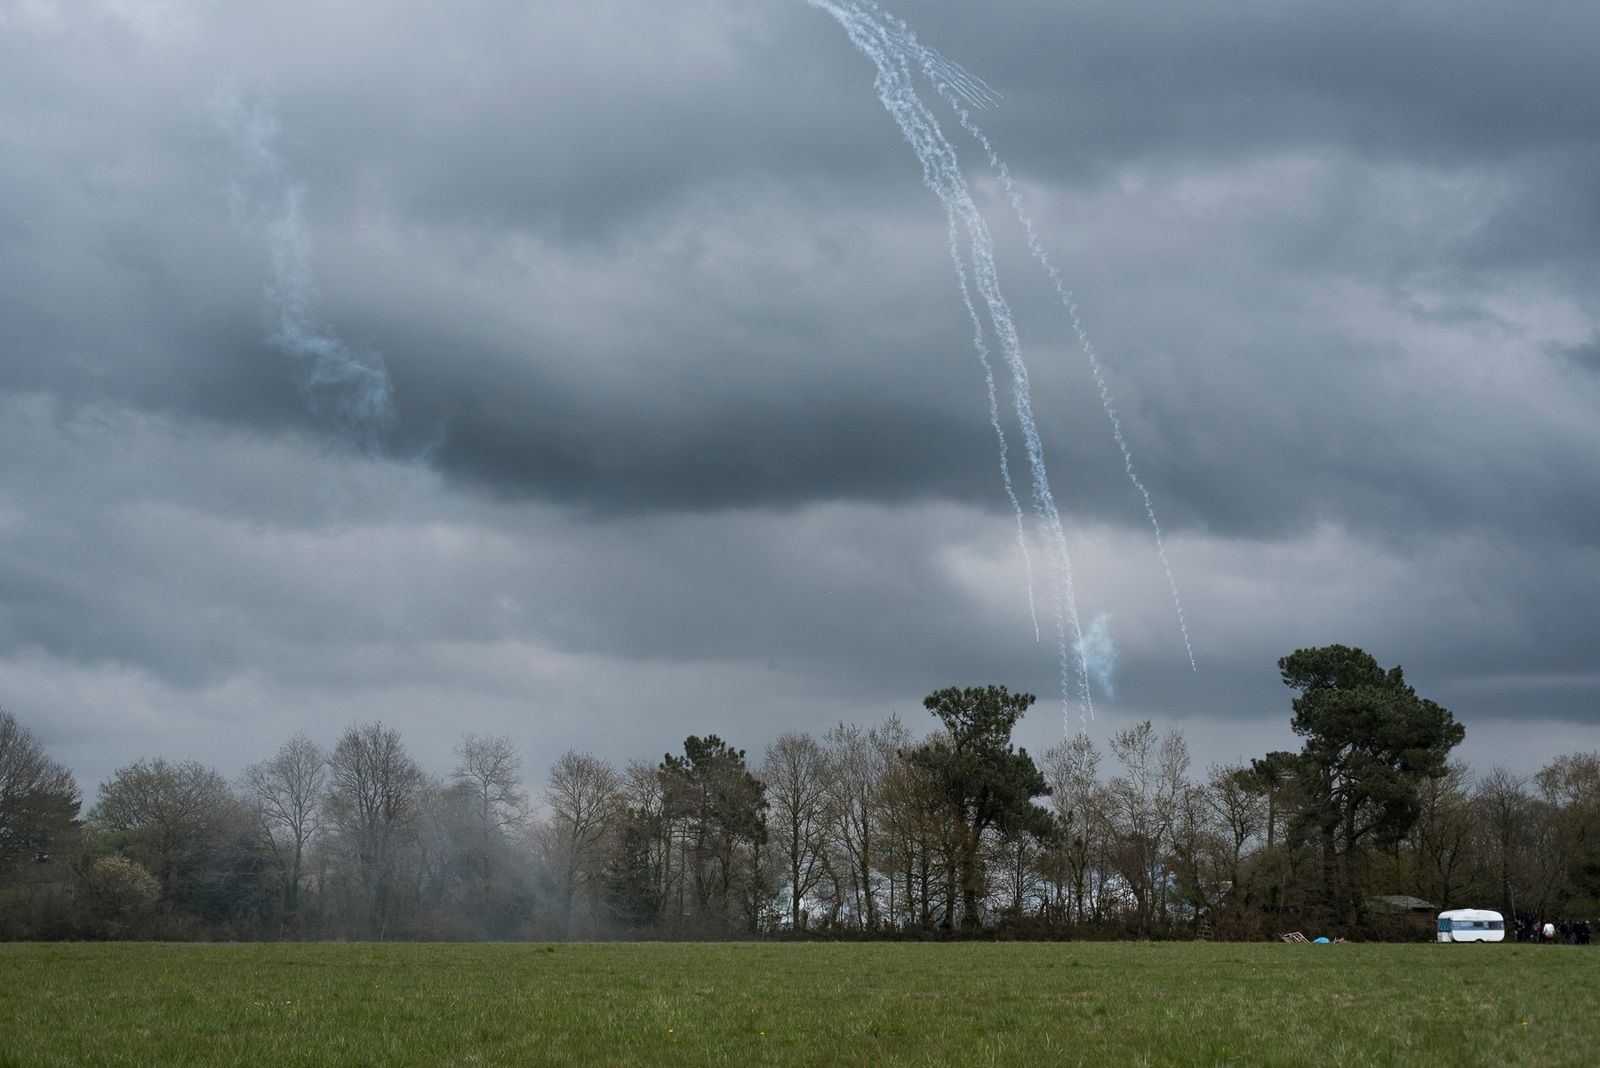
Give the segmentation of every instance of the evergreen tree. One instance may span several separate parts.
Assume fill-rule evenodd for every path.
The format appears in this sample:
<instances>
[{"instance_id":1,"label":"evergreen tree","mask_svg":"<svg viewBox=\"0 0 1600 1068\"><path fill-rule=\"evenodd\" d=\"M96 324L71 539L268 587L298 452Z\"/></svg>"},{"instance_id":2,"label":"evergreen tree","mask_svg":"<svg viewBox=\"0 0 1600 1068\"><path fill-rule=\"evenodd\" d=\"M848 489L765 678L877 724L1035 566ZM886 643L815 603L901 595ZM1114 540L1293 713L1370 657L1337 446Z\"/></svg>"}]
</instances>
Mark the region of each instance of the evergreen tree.
<instances>
[{"instance_id":1,"label":"evergreen tree","mask_svg":"<svg viewBox=\"0 0 1600 1068\"><path fill-rule=\"evenodd\" d=\"M959 883L963 927L980 926L980 900L985 896L988 881L982 837L992 829L1005 836L1028 833L1044 839L1053 831L1049 814L1032 800L1050 793L1047 783L1027 751L1012 746L1012 733L1018 721L1036 699L1028 693L1010 694L1003 685L978 688L947 688L926 696L923 705L941 721L947 736L935 738L910 754L911 761L931 774L940 795L962 828L961 840L946 874L952 901Z\"/></svg>"},{"instance_id":2,"label":"evergreen tree","mask_svg":"<svg viewBox=\"0 0 1600 1068\"><path fill-rule=\"evenodd\" d=\"M1414 692L1399 666L1385 670L1363 650L1339 645L1299 650L1278 662L1284 683L1294 690L1292 729L1305 740L1294 769L1302 807L1296 820L1299 831L1315 839L1321 850L1323 904L1343 923L1362 913L1364 898L1360 862L1366 846L1391 847L1404 839L1421 813L1421 784L1446 774L1449 751L1463 739L1464 729L1447 710Z\"/></svg>"},{"instance_id":3,"label":"evergreen tree","mask_svg":"<svg viewBox=\"0 0 1600 1068\"><path fill-rule=\"evenodd\" d=\"M745 766L745 751L733 748L715 735L687 737L683 756L666 755L661 768L668 818L682 823L687 844L686 859L699 919L713 924L725 921L737 908L754 929L754 905L762 880L761 848L767 842L765 786Z\"/></svg>"}]
</instances>

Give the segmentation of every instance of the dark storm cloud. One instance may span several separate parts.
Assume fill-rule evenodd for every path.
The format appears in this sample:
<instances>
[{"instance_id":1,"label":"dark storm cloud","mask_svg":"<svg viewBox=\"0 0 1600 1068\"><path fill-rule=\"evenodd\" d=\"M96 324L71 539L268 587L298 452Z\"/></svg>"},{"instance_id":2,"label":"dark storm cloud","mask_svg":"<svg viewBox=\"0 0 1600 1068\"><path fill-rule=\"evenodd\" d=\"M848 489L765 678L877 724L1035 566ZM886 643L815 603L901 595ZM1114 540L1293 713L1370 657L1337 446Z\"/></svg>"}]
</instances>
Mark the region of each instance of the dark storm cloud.
<instances>
[{"instance_id":1,"label":"dark storm cloud","mask_svg":"<svg viewBox=\"0 0 1600 1068\"><path fill-rule=\"evenodd\" d=\"M291 380L261 342L264 256L227 224L220 139L208 128L192 64L143 51L107 20L88 18L70 34L22 24L0 35L0 83L7 102L0 128L4 242L0 242L0 318L7 323L0 381L9 390L46 392L73 402L111 401L155 409L282 425L299 406Z\"/></svg>"},{"instance_id":2,"label":"dark storm cloud","mask_svg":"<svg viewBox=\"0 0 1600 1068\"><path fill-rule=\"evenodd\" d=\"M830 662L848 662L857 683L889 664L899 674L931 647L952 655L967 639L963 614L949 615L938 606L972 596L941 562L952 536L988 555L1008 549L980 517L944 508L904 517L882 507L720 517L690 512L599 524L575 521L547 508L452 498L421 472L354 466L296 443L265 441L198 427L181 432L166 420L82 412L65 420L44 401L6 407L2 472L8 489L0 516L12 565L0 574L0 654L34 650L84 664L137 664L166 686L213 686L265 659L276 663L275 676L304 684L349 683L367 675L339 658L352 649L521 640L570 654L644 661L776 660L825 673ZM407 678L426 668L382 655L373 669ZM862 626L904 644L896 656L861 641ZM62 430L45 450L38 443L52 425Z\"/></svg>"},{"instance_id":3,"label":"dark storm cloud","mask_svg":"<svg viewBox=\"0 0 1600 1068\"><path fill-rule=\"evenodd\" d=\"M942 249L942 220L867 86L867 70L825 20L798 4L759 16L712 4L682 12L612 3L577 13L488 4L447 20L414 10L375 27L356 8L301 20L267 12L205 27L208 40L274 89L287 164L308 187L324 316L390 361L410 440L444 431L441 466L496 490L607 510L740 507L821 499L956 499L1000 506L977 375ZM1391 528L1424 495L1440 497L1449 522L1482 521L1480 432L1423 444L1431 463L1407 458L1434 431L1396 400L1355 404L1406 358L1404 342L1353 336L1306 304L1317 288L1357 278L1401 302L1442 274L1472 271L1454 314L1489 318L1486 301L1514 279L1491 270L1506 260L1550 268L1551 232L1583 232L1573 210L1539 224L1537 213L1576 206L1573 166L1485 173L1491 193L1442 185L1455 213L1417 207L1441 164L1470 188L1475 164L1574 140L1559 106L1523 122L1532 100L1586 74L1561 35L1537 27L1459 26L1444 13L1174 11L1135 30L1126 13L1018 8L983 35L951 8L906 9L927 40L974 43L964 61L1014 90L995 118L997 137L1023 173L1061 182L1085 158L1124 168L1155 159L1150 179L1180 203L1227 162L1316 148L1311 172L1274 175L1162 227L1131 210L1092 239L1088 270L1070 239L1063 253L1137 430L1134 449L1178 521L1243 532L1304 526L1331 495L1350 503L1352 522ZM126 80L148 90L120 104L119 133L18 144L44 182L62 166L112 174L108 188L69 192L56 217L24 222L11 272L39 283L13 295L18 348L39 354L12 367L15 385L276 425L308 423L278 358L260 342L261 242L225 219L220 193L237 165L201 106L229 64L192 58L166 70L182 42L147 41L129 54L103 29L98 64L74 65L65 100L86 106ZM1082 374L1039 371L1048 446L1082 516L1132 516ZM1496 94L1515 121L1486 122L1482 70L1491 50L1505 67L1536 47L1545 60L1533 85L1514 79ZM1059 313L1036 298L1022 324L1036 360L1078 367ZM1300 443L1262 472L1250 438L1283 430L1286 416L1301 424ZM1052 138L1038 101L1108 119ZM1428 135L1383 140L1351 117L1372 113ZM1242 421L1225 418L1237 393L1268 388L1275 398ZM1168 268L1143 256L1116 272L1118 247L1159 243ZM1092 215L1118 210L1118 198L1097 182L1078 201ZM1014 261L1005 275L1026 296L1033 269ZM441 282L483 286L466 309ZM1300 350L1291 379L1276 375L1285 345ZM24 85L43 80L38 58L12 73ZM1466 115L1482 126L1481 150L1467 151ZM1443 165L1429 137L1458 145ZM1049 230L1074 236L1082 219L1062 219ZM1039 187L1041 217L1056 194ZM1367 153L1400 170L1368 168ZM1558 455L1552 483L1569 483Z\"/></svg>"},{"instance_id":4,"label":"dark storm cloud","mask_svg":"<svg viewBox=\"0 0 1600 1068\"><path fill-rule=\"evenodd\" d=\"M837 45L831 26L798 3L753 9L731 4L656 5L612 1L572 7L484 3L442 14L418 9L388 12L379 27L360 6L302 17L263 10L246 17L251 25L221 28L219 36L255 53L249 65L275 86L282 114L307 165L303 175L335 206L360 195L359 182L379 187L409 219L476 227L526 229L580 243L613 241L623 229L721 180L771 173L800 185L821 174L848 175L859 198L894 196L873 181L887 168L914 175L914 164L881 148L884 121L871 110L851 107L868 84Z\"/></svg>"},{"instance_id":5,"label":"dark storm cloud","mask_svg":"<svg viewBox=\"0 0 1600 1068\"><path fill-rule=\"evenodd\" d=\"M1042 551L1033 554L1044 641L1036 645L982 383L945 245L945 218L871 86L871 69L828 18L801 3L476 3L450 9L294 4L225 11L181 4L31 5L0 14L0 702L43 724L91 779L134 750L238 764L299 727L382 716L440 755L460 729L512 732L532 751L578 745L636 757L713 729L755 748L781 729L909 712L931 687L993 679L1039 693L1027 744L1047 745L1079 711L1060 707ZM990 81L1006 99L977 117L1007 160L1102 352L1131 449L1165 523L1201 666L1190 672L1149 532L1064 314L972 144L947 123L997 234L1002 285L1017 311L1055 489L1067 515L1085 624L1105 613L1122 658L1098 731L1145 714L1186 727L1198 754L1229 759L1292 743L1274 660L1300 644L1362 643L1487 736L1515 741L1518 716L1558 739L1514 758L1535 766L1565 739L1597 738L1592 642L1600 489L1595 287L1600 278L1600 170L1589 5L1463 12L1457 5L960 5L927 1L898 7L925 41ZM383 355L401 415L386 460L360 455L306 405L264 319L267 236L229 202L244 165L208 103L233 88L275 115L286 177L304 186L318 329Z\"/></svg>"},{"instance_id":6,"label":"dark storm cloud","mask_svg":"<svg viewBox=\"0 0 1600 1068\"><path fill-rule=\"evenodd\" d=\"M1597 85L1585 42L1600 32L1600 14L1577 0L1525 8L1479 8L1469 13L1445 3L1395 5L1377 0L1332 6L1311 2L1192 5L1173 0L1132 8L1109 2L1076 5L1068 12L1051 3L1008 4L1006 10L926 1L897 6L926 40L987 77L1006 97L1006 108L1033 124L1049 123L1057 136L1028 136L1016 153L1051 153L1053 173L1070 173L1092 162L1115 165L1132 156L1219 158L1290 145L1313 148L1343 143L1382 158L1450 164L1560 146L1592 147L1595 121L1587 104ZM1003 20L1005 34L991 32Z\"/></svg>"},{"instance_id":7,"label":"dark storm cloud","mask_svg":"<svg viewBox=\"0 0 1600 1068\"><path fill-rule=\"evenodd\" d=\"M1555 346L1553 354L1559 358L1570 362L1579 367L1592 371L1600 371L1600 333L1586 343Z\"/></svg>"}]
</instances>

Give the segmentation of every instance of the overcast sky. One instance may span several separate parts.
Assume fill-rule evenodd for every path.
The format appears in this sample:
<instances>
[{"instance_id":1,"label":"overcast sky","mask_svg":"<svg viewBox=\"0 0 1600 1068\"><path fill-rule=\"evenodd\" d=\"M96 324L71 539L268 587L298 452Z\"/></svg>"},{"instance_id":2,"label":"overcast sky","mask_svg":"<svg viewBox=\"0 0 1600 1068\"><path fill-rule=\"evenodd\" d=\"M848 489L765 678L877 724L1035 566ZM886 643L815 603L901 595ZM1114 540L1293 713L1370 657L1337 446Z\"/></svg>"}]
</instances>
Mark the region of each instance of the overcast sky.
<instances>
[{"instance_id":1,"label":"overcast sky","mask_svg":"<svg viewBox=\"0 0 1600 1068\"><path fill-rule=\"evenodd\" d=\"M1059 682L1044 531L1028 523L1043 641L1035 643L1026 574L941 208L841 26L802 0L492 0L215 5L183 0L0 0L0 698L86 786L139 756L196 757L231 776L302 728L329 744L345 724L381 717L438 773L463 732L512 736L534 786L563 749L650 759L710 731L757 755L779 733L900 715L920 732L931 689L996 682L1040 695L1019 736L1036 753L1081 725ZM1104 616L1118 657L1088 728L1099 740L1146 717L1184 730L1200 767L1295 745L1275 660L1298 647L1361 645L1466 724L1465 758L1529 773L1560 752L1600 747L1600 148L1600 8L1591 3L907 0L892 6L926 44L987 81L1002 103L974 115L1010 169L1045 246L1077 300L1161 524L1193 645L1192 667L1140 494L1129 482L1077 338L981 150L927 90L994 234L1000 280L1015 317L1084 623ZM1022 441L1010 422L1011 468L1027 503Z\"/></svg>"}]
</instances>

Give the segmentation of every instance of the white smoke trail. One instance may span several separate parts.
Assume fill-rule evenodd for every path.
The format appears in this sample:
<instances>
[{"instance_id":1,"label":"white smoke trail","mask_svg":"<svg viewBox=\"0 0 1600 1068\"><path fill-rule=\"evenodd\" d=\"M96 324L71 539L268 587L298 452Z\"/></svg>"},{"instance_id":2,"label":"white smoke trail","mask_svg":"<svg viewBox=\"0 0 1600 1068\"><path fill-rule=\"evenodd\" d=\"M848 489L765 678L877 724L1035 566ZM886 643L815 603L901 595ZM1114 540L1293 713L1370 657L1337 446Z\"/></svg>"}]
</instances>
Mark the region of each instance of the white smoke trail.
<instances>
[{"instance_id":1,"label":"white smoke trail","mask_svg":"<svg viewBox=\"0 0 1600 1068\"><path fill-rule=\"evenodd\" d=\"M965 267L960 256L956 215L950 211L948 218L950 252L955 266L961 298L974 327L973 343L984 374L991 423L996 435L999 452L1001 477L1006 494L1013 507L1016 520L1018 541L1025 567L1028 604L1036 642L1041 640L1040 631L1034 595L1034 581L1031 554L1028 548L1023 510L1011 478L1007 443L999 411L997 389L981 319L972 300Z\"/></svg>"},{"instance_id":2,"label":"white smoke trail","mask_svg":"<svg viewBox=\"0 0 1600 1068\"><path fill-rule=\"evenodd\" d=\"M904 22L882 10L871 0L862 0L864 6L891 28L890 33L906 54L914 57L936 91L954 110L963 129L981 145L1009 200L1019 223L1023 226L1029 250L1047 274L1070 317L1072 328L1091 370L1100 399L1122 457L1126 475L1140 495L1153 533L1157 553L1164 570L1191 670L1198 670L1178 587L1165 547L1163 535L1150 492L1138 475L1098 354L1084 325L1077 302L1043 246L1034 223L1011 176L1009 169L981 129L974 123L962 99L984 108L994 103L989 97L975 99L969 87L973 77L932 49L920 43Z\"/></svg>"},{"instance_id":3,"label":"white smoke trail","mask_svg":"<svg viewBox=\"0 0 1600 1068\"><path fill-rule=\"evenodd\" d=\"M916 91L908 58L909 31L902 26L893 28L877 15L875 8L854 0L807 0L836 19L854 45L876 68L874 83L881 102L894 119L922 163L924 184L940 198L950 218L965 227L971 274L1012 379L1014 404L1029 461L1034 509L1049 536L1057 615L1057 637L1064 706L1073 690L1073 645L1080 651L1076 659L1077 689L1085 723L1094 716L1087 666L1082 655L1083 633L1076 605L1071 560L1061 518L1049 486L1042 445L1032 411L1029 378L1014 320L999 286L991 234L972 197L953 148ZM966 277L959 248L952 248L960 280ZM959 69L946 62L941 71ZM980 359L987 356L980 339Z\"/></svg>"},{"instance_id":4,"label":"white smoke trail","mask_svg":"<svg viewBox=\"0 0 1600 1068\"><path fill-rule=\"evenodd\" d=\"M997 106L1003 97L984 82L945 57L921 46L914 34L903 21L889 15L873 3L866 6L878 18L885 38L893 44L898 51L915 55L924 62L924 70L932 80L936 79L978 108L991 108Z\"/></svg>"},{"instance_id":5,"label":"white smoke trail","mask_svg":"<svg viewBox=\"0 0 1600 1068\"><path fill-rule=\"evenodd\" d=\"M314 312L316 294L312 266L312 243L304 212L306 186L291 178L275 144L279 131L275 118L262 103L232 89L219 92L211 100L212 113L242 159L242 175L229 191L236 220L259 226L267 243L269 268L264 305L269 343L296 362L299 388L312 411L332 418L369 453L379 452L383 436L392 428L396 416L392 386L380 352L352 346L316 323Z\"/></svg>"}]
</instances>

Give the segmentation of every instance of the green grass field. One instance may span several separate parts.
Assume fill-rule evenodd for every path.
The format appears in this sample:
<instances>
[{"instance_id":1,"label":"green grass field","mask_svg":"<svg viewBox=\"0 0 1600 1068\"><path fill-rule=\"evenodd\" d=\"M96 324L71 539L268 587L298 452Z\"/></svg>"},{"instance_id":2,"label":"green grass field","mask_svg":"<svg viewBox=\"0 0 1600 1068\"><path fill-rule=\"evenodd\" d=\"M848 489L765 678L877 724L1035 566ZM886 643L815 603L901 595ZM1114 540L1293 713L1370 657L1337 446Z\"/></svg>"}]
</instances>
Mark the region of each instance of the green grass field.
<instances>
[{"instance_id":1,"label":"green grass field","mask_svg":"<svg viewBox=\"0 0 1600 1068\"><path fill-rule=\"evenodd\" d=\"M959 944L249 945L106 944L0 945L0 1065L295 1064L1001 1064L1592 1065L1600 1062L1600 950L1553 946L963 943Z\"/></svg>"}]
</instances>

